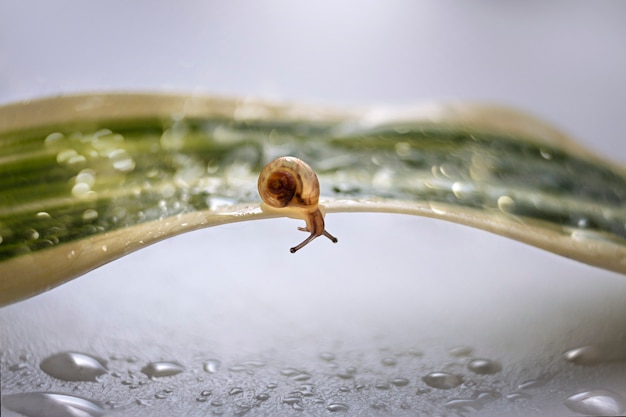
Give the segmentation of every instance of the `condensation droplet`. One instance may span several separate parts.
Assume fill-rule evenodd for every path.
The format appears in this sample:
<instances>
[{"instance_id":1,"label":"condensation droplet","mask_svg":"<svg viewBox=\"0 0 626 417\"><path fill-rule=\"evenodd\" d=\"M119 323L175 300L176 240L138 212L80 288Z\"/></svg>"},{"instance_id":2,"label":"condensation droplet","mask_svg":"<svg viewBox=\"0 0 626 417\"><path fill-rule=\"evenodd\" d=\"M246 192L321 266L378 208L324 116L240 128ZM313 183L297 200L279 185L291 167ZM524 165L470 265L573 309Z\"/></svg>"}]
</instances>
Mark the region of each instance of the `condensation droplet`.
<instances>
[{"instance_id":1,"label":"condensation droplet","mask_svg":"<svg viewBox=\"0 0 626 417\"><path fill-rule=\"evenodd\" d=\"M75 157L79 155L78 154L74 149L66 149L59 152L58 152L56 157L57 163L62 164L68 163L70 159Z\"/></svg>"},{"instance_id":2,"label":"condensation droplet","mask_svg":"<svg viewBox=\"0 0 626 417\"><path fill-rule=\"evenodd\" d=\"M387 357L388 358L383 358L381 362L382 362L383 365L388 366L394 366L398 363L397 362L395 358Z\"/></svg>"},{"instance_id":3,"label":"condensation droplet","mask_svg":"<svg viewBox=\"0 0 626 417\"><path fill-rule=\"evenodd\" d=\"M96 220L98 217L98 212L94 209L88 209L83 212L82 217L83 221L88 222Z\"/></svg>"},{"instance_id":4,"label":"condensation droplet","mask_svg":"<svg viewBox=\"0 0 626 417\"><path fill-rule=\"evenodd\" d=\"M471 355L473 351L473 348L468 346L456 346L458 347L451 348L448 353L452 356L457 357L465 357Z\"/></svg>"},{"instance_id":5,"label":"condensation droplet","mask_svg":"<svg viewBox=\"0 0 626 417\"><path fill-rule=\"evenodd\" d=\"M243 389L239 387L235 387L231 389L228 394L231 395L236 395L241 394L243 393Z\"/></svg>"},{"instance_id":6,"label":"condensation droplet","mask_svg":"<svg viewBox=\"0 0 626 417\"><path fill-rule=\"evenodd\" d=\"M534 379L524 381L518 385L518 389L529 389L541 387L543 386L549 381L550 377L549 375L543 375L539 377Z\"/></svg>"},{"instance_id":7,"label":"condensation droplet","mask_svg":"<svg viewBox=\"0 0 626 417\"><path fill-rule=\"evenodd\" d=\"M497 201L498 208L503 212L505 213L509 213L513 211L515 206L515 204L514 200L510 197L505 195L506 196L500 196Z\"/></svg>"},{"instance_id":8,"label":"condensation droplet","mask_svg":"<svg viewBox=\"0 0 626 417\"><path fill-rule=\"evenodd\" d=\"M2 397L2 406L10 410L21 414L28 417L65 417L69 416L84 417L99 417L104 415L106 411L100 403L86 398L65 394L50 392L34 392L36 393L15 394L7 395Z\"/></svg>"},{"instance_id":9,"label":"condensation droplet","mask_svg":"<svg viewBox=\"0 0 626 417\"><path fill-rule=\"evenodd\" d=\"M157 362L152 362L143 368L142 368L141 372L145 374L151 378L172 376L180 373L184 371L184 367L176 362L162 361Z\"/></svg>"},{"instance_id":10,"label":"condensation droplet","mask_svg":"<svg viewBox=\"0 0 626 417\"><path fill-rule=\"evenodd\" d=\"M90 169L82 169L77 175L75 179L75 183L84 183L91 187L95 184L96 178L96 174L94 170Z\"/></svg>"},{"instance_id":11,"label":"condensation droplet","mask_svg":"<svg viewBox=\"0 0 626 417\"><path fill-rule=\"evenodd\" d=\"M108 372L106 366L106 360L91 355L75 352L61 352L45 359L41 362L40 367L46 373L58 379L66 381L97 381L97 377Z\"/></svg>"},{"instance_id":12,"label":"condensation droplet","mask_svg":"<svg viewBox=\"0 0 626 417\"><path fill-rule=\"evenodd\" d=\"M266 393L261 393L255 396L255 398L256 400L261 401L267 401L270 397L270 395Z\"/></svg>"},{"instance_id":13,"label":"condensation droplet","mask_svg":"<svg viewBox=\"0 0 626 417\"><path fill-rule=\"evenodd\" d=\"M126 173L135 170L135 162L131 156L123 149L117 149L109 154L109 157L115 170Z\"/></svg>"},{"instance_id":14,"label":"condensation droplet","mask_svg":"<svg viewBox=\"0 0 626 417\"><path fill-rule=\"evenodd\" d=\"M44 143L46 146L50 146L58 144L64 139L64 135L62 133L58 132L54 132L50 134L44 139Z\"/></svg>"},{"instance_id":15,"label":"condensation droplet","mask_svg":"<svg viewBox=\"0 0 626 417\"><path fill-rule=\"evenodd\" d=\"M204 371L208 372L209 373L217 373L221 366L221 362L219 360L215 359L211 359L204 362L203 367Z\"/></svg>"},{"instance_id":16,"label":"condensation droplet","mask_svg":"<svg viewBox=\"0 0 626 417\"><path fill-rule=\"evenodd\" d=\"M568 350L563 355L566 360L577 365L590 366L606 363L626 361L626 347L624 343L588 345Z\"/></svg>"},{"instance_id":17,"label":"condensation droplet","mask_svg":"<svg viewBox=\"0 0 626 417\"><path fill-rule=\"evenodd\" d=\"M626 402L622 396L609 390L602 390L598 389L579 393L572 395L564 401L564 405L571 411L588 415L598 415L613 416L622 415L626 410Z\"/></svg>"},{"instance_id":18,"label":"condensation droplet","mask_svg":"<svg viewBox=\"0 0 626 417\"><path fill-rule=\"evenodd\" d=\"M320 358L323 360L328 361L332 361L336 359L336 355L330 352L323 352L320 354Z\"/></svg>"},{"instance_id":19,"label":"condensation droplet","mask_svg":"<svg viewBox=\"0 0 626 417\"><path fill-rule=\"evenodd\" d=\"M39 232L37 230L33 229L27 229L25 233L28 240L37 240L40 236Z\"/></svg>"},{"instance_id":20,"label":"condensation droplet","mask_svg":"<svg viewBox=\"0 0 626 417\"><path fill-rule=\"evenodd\" d=\"M349 410L349 408L347 405L340 403L332 403L327 406L327 410L331 412L344 412Z\"/></svg>"},{"instance_id":21,"label":"condensation droplet","mask_svg":"<svg viewBox=\"0 0 626 417\"><path fill-rule=\"evenodd\" d=\"M77 183L72 187L72 191L71 191L73 196L79 198L85 198L89 196L91 192L91 187L86 183Z\"/></svg>"},{"instance_id":22,"label":"condensation droplet","mask_svg":"<svg viewBox=\"0 0 626 417\"><path fill-rule=\"evenodd\" d=\"M475 373L480 374L493 374L498 372L502 370L502 366L499 362L486 359L474 359L469 362L467 366L469 370Z\"/></svg>"},{"instance_id":23,"label":"condensation droplet","mask_svg":"<svg viewBox=\"0 0 626 417\"><path fill-rule=\"evenodd\" d=\"M457 375L445 372L432 372L421 379L428 385L434 388L443 389L450 389L455 387L459 385L463 382L461 377Z\"/></svg>"},{"instance_id":24,"label":"condensation droplet","mask_svg":"<svg viewBox=\"0 0 626 417\"><path fill-rule=\"evenodd\" d=\"M405 386L409 384L409 380L405 378L403 378L399 377L401 378L395 378L390 381L393 385L400 387L401 386Z\"/></svg>"},{"instance_id":25,"label":"condensation droplet","mask_svg":"<svg viewBox=\"0 0 626 417\"><path fill-rule=\"evenodd\" d=\"M51 217L49 213L45 212L39 212L36 214L36 218L38 219L42 219L42 220L46 219L50 219Z\"/></svg>"}]
</instances>

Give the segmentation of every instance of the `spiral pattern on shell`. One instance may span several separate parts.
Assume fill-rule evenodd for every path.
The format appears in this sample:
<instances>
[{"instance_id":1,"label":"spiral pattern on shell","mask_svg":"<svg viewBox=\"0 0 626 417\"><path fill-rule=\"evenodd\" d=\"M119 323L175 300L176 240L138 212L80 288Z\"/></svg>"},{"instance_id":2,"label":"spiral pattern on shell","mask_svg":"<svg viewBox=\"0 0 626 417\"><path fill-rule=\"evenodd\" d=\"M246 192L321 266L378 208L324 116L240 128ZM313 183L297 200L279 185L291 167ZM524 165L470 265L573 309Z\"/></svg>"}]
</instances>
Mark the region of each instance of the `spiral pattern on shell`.
<instances>
[{"instance_id":1,"label":"spiral pattern on shell","mask_svg":"<svg viewBox=\"0 0 626 417\"><path fill-rule=\"evenodd\" d=\"M278 158L266 165L259 175L258 184L258 191L263 201L268 205L275 208L292 207L297 207L310 208L317 207L319 199L319 182L317 176L311 167L300 159L288 156Z\"/></svg>"}]
</instances>

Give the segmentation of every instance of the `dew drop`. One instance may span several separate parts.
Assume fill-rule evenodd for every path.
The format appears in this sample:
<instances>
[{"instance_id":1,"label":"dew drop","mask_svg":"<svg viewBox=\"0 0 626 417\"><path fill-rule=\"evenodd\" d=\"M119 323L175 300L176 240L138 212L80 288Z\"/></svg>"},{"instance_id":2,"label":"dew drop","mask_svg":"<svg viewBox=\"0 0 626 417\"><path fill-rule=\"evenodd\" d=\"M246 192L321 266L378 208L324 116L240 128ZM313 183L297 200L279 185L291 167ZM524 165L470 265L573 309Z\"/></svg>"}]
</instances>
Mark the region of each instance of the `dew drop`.
<instances>
[{"instance_id":1,"label":"dew drop","mask_svg":"<svg viewBox=\"0 0 626 417\"><path fill-rule=\"evenodd\" d=\"M386 366L395 366L397 363L396 359L389 357L382 359L382 364Z\"/></svg>"},{"instance_id":2,"label":"dew drop","mask_svg":"<svg viewBox=\"0 0 626 417\"><path fill-rule=\"evenodd\" d=\"M184 371L184 367L176 362L162 361L157 362L152 362L143 368L142 368L141 372L151 378L172 376L180 373Z\"/></svg>"},{"instance_id":3,"label":"dew drop","mask_svg":"<svg viewBox=\"0 0 626 417\"><path fill-rule=\"evenodd\" d=\"M449 350L449 354L452 356L457 357L465 357L471 355L474 349L468 346L458 346Z\"/></svg>"},{"instance_id":4,"label":"dew drop","mask_svg":"<svg viewBox=\"0 0 626 417\"><path fill-rule=\"evenodd\" d=\"M27 229L25 232L26 237L30 240L35 240L39 239L40 235L38 231L34 229Z\"/></svg>"},{"instance_id":5,"label":"dew drop","mask_svg":"<svg viewBox=\"0 0 626 417\"><path fill-rule=\"evenodd\" d=\"M300 373L292 378L296 381L305 381L311 379L312 375L308 373L304 372Z\"/></svg>"},{"instance_id":6,"label":"dew drop","mask_svg":"<svg viewBox=\"0 0 626 417\"><path fill-rule=\"evenodd\" d=\"M616 343L614 344L601 344L584 346L568 350L563 355L566 360L577 365L590 366L605 363L624 361L626 361L626 346L622 343Z\"/></svg>"},{"instance_id":7,"label":"dew drop","mask_svg":"<svg viewBox=\"0 0 626 417\"><path fill-rule=\"evenodd\" d=\"M64 137L65 136L61 133L60 132L56 132L49 134L44 140L44 144L47 146L56 145L54 144L60 143L60 142Z\"/></svg>"},{"instance_id":8,"label":"dew drop","mask_svg":"<svg viewBox=\"0 0 626 417\"><path fill-rule=\"evenodd\" d=\"M477 374L493 374L498 372L502 370L502 366L499 362L486 359L474 359L469 362L467 366L469 370Z\"/></svg>"},{"instance_id":9,"label":"dew drop","mask_svg":"<svg viewBox=\"0 0 626 417\"><path fill-rule=\"evenodd\" d=\"M377 383L376 385L375 383L375 388L382 390L389 390L391 388L390 384L386 383Z\"/></svg>"},{"instance_id":10,"label":"dew drop","mask_svg":"<svg viewBox=\"0 0 626 417\"><path fill-rule=\"evenodd\" d=\"M433 372L423 377L422 380L428 385L434 388L443 389L450 389L456 387L462 383L462 378L457 375L445 372Z\"/></svg>"},{"instance_id":11,"label":"dew drop","mask_svg":"<svg viewBox=\"0 0 626 417\"><path fill-rule=\"evenodd\" d=\"M82 217L83 221L88 222L96 220L98 217L98 213L96 210L92 209L88 209L83 212Z\"/></svg>"},{"instance_id":12,"label":"dew drop","mask_svg":"<svg viewBox=\"0 0 626 417\"><path fill-rule=\"evenodd\" d=\"M97 357L82 353L74 352L61 352L45 359L41 362L40 367L46 373L58 379L66 381L97 381L97 377L107 373L106 362L105 360Z\"/></svg>"},{"instance_id":13,"label":"dew drop","mask_svg":"<svg viewBox=\"0 0 626 417\"><path fill-rule=\"evenodd\" d=\"M135 162L129 154L123 149L116 149L108 155L112 163L114 169L123 172L130 172L134 170L135 166Z\"/></svg>"},{"instance_id":14,"label":"dew drop","mask_svg":"<svg viewBox=\"0 0 626 417\"><path fill-rule=\"evenodd\" d=\"M221 362L219 360L215 359L211 359L203 363L203 370L209 373L217 373L221 366Z\"/></svg>"},{"instance_id":15,"label":"dew drop","mask_svg":"<svg viewBox=\"0 0 626 417\"><path fill-rule=\"evenodd\" d=\"M298 391L302 396L306 397L310 397L314 395L313 389L315 385L308 383L306 384L302 384L299 389Z\"/></svg>"},{"instance_id":16,"label":"dew drop","mask_svg":"<svg viewBox=\"0 0 626 417\"><path fill-rule=\"evenodd\" d=\"M564 405L573 412L589 415L604 415L609 416L622 415L626 410L626 402L622 396L609 390L602 390L598 389L579 393L571 396L564 401Z\"/></svg>"},{"instance_id":17,"label":"dew drop","mask_svg":"<svg viewBox=\"0 0 626 417\"><path fill-rule=\"evenodd\" d=\"M320 354L320 358L325 361L330 361L328 362L335 360L336 358L335 354L334 354L330 352L324 352Z\"/></svg>"},{"instance_id":18,"label":"dew drop","mask_svg":"<svg viewBox=\"0 0 626 417\"><path fill-rule=\"evenodd\" d=\"M86 398L65 394L50 392L34 392L36 393L16 394L7 395L2 397L2 405L10 410L24 415L28 417L39 417L43 416L52 417L65 417L69 416L84 417L99 417L105 415L105 410L102 405L95 401Z\"/></svg>"},{"instance_id":19,"label":"dew drop","mask_svg":"<svg viewBox=\"0 0 626 417\"><path fill-rule=\"evenodd\" d=\"M229 391L229 395L237 395L243 393L243 389L239 387L234 387Z\"/></svg>"},{"instance_id":20,"label":"dew drop","mask_svg":"<svg viewBox=\"0 0 626 417\"><path fill-rule=\"evenodd\" d=\"M72 158L76 157L79 154L73 149L66 149L59 152L56 157L57 163L61 164L68 163L68 161Z\"/></svg>"},{"instance_id":21,"label":"dew drop","mask_svg":"<svg viewBox=\"0 0 626 417\"><path fill-rule=\"evenodd\" d=\"M529 389L541 387L543 386L549 381L550 377L549 375L543 375L539 377L534 379L524 381L518 385L518 389Z\"/></svg>"},{"instance_id":22,"label":"dew drop","mask_svg":"<svg viewBox=\"0 0 626 417\"><path fill-rule=\"evenodd\" d=\"M85 198L89 196L91 192L91 190L90 186L86 183L76 183L72 188L72 194L74 197L81 198Z\"/></svg>"},{"instance_id":23,"label":"dew drop","mask_svg":"<svg viewBox=\"0 0 626 417\"><path fill-rule=\"evenodd\" d=\"M291 405L296 404L301 402L303 400L298 396L291 396L283 398L282 402L285 404Z\"/></svg>"},{"instance_id":24,"label":"dew drop","mask_svg":"<svg viewBox=\"0 0 626 417\"><path fill-rule=\"evenodd\" d=\"M405 386L409 384L409 380L405 378L396 378L390 381L391 383L392 384L399 387L401 386Z\"/></svg>"},{"instance_id":25,"label":"dew drop","mask_svg":"<svg viewBox=\"0 0 626 417\"><path fill-rule=\"evenodd\" d=\"M328 405L327 410L331 412L344 412L349 410L348 406L344 404L340 403L332 403Z\"/></svg>"},{"instance_id":26,"label":"dew drop","mask_svg":"<svg viewBox=\"0 0 626 417\"><path fill-rule=\"evenodd\" d=\"M269 394L265 393L261 393L255 396L256 401L257 400L260 401L266 401L270 398Z\"/></svg>"}]
</instances>

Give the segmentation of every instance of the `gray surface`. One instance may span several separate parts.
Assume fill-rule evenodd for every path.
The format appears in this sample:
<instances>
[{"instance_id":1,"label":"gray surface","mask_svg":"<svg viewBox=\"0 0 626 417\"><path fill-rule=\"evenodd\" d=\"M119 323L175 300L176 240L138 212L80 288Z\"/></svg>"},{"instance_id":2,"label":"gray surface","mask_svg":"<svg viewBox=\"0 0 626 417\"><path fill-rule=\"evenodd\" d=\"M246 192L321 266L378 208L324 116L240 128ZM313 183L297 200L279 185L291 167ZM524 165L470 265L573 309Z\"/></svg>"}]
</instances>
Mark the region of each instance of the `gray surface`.
<instances>
[{"instance_id":1,"label":"gray surface","mask_svg":"<svg viewBox=\"0 0 626 417\"><path fill-rule=\"evenodd\" d=\"M242 410L241 404L258 404L248 415L325 415L333 401L350 405L348 415L456 413L444 405L449 399L473 397L483 389L503 396L485 405L483 413L572 415L562 402L574 393L606 388L626 397L625 363L604 363L589 367L574 366L560 357L564 350L596 342L624 343L626 283L625 277L580 265L504 239L451 224L403 216L329 215L328 225L341 241L336 245L318 240L295 256L286 251L300 237L293 219L224 226L179 237L132 255L41 296L0 310L2 394L38 391L59 391L115 403L110 415L203 415L223 408L228 415ZM559 125L591 148L616 161L626 162L626 144L621 135L626 97L625 2L425 2L315 2L315 6L289 2L211 4L207 2L89 3L74 1L8 1L0 14L0 103L52 94L115 89L189 91L346 105L409 104L442 99L488 100L523 107ZM62 382L38 369L43 358L70 349L105 357L111 371L98 382ZM473 347L473 356L499 360L504 370L494 375L475 375L465 368L468 358L449 355L449 349L460 344ZM280 372L290 367L311 373L315 396L302 399L304 414L282 401L303 384ZM458 388L421 393L424 374L446 369L462 374L466 382ZM176 376L148 381L139 371L149 360L178 360L187 370ZM523 390L524 399L508 399L521 383L543 375L544 386ZM206 387L225 404L221 407L195 400ZM215 375L204 372L201 363L214 357L223 363ZM401 376L410 384L385 390L375 385ZM228 369L253 359L265 365L241 372ZM357 376L347 381L335 375L353 366ZM132 377L144 384L132 389L120 381ZM253 397L267 390L271 399L259 404ZM320 359L321 352L333 352L337 359L329 362ZM165 388L173 390L163 400L154 396ZM386 357L396 358L398 365L381 364ZM233 387L243 387L243 394L228 395ZM272 391L265 387L267 381L278 384Z\"/></svg>"}]
</instances>

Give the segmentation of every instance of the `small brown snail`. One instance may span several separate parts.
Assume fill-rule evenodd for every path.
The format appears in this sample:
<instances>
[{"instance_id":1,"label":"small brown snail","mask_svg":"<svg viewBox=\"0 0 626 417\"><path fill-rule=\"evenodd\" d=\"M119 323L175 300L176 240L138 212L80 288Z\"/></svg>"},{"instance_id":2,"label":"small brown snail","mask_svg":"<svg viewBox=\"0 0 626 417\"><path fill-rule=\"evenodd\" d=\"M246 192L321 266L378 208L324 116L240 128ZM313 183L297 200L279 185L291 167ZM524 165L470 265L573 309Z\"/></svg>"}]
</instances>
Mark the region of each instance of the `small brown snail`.
<instances>
[{"instance_id":1,"label":"small brown snail","mask_svg":"<svg viewBox=\"0 0 626 417\"><path fill-rule=\"evenodd\" d=\"M336 244L337 239L325 230L324 215L323 209L318 204L320 190L317 176L311 167L303 161L294 157L287 156L278 158L266 165L260 173L258 181L258 191L264 203L261 207L265 210L279 210L288 217L304 219L307 226L298 230L311 232L310 236L297 246L291 248L289 252L294 253L319 236L324 235Z\"/></svg>"}]
</instances>

